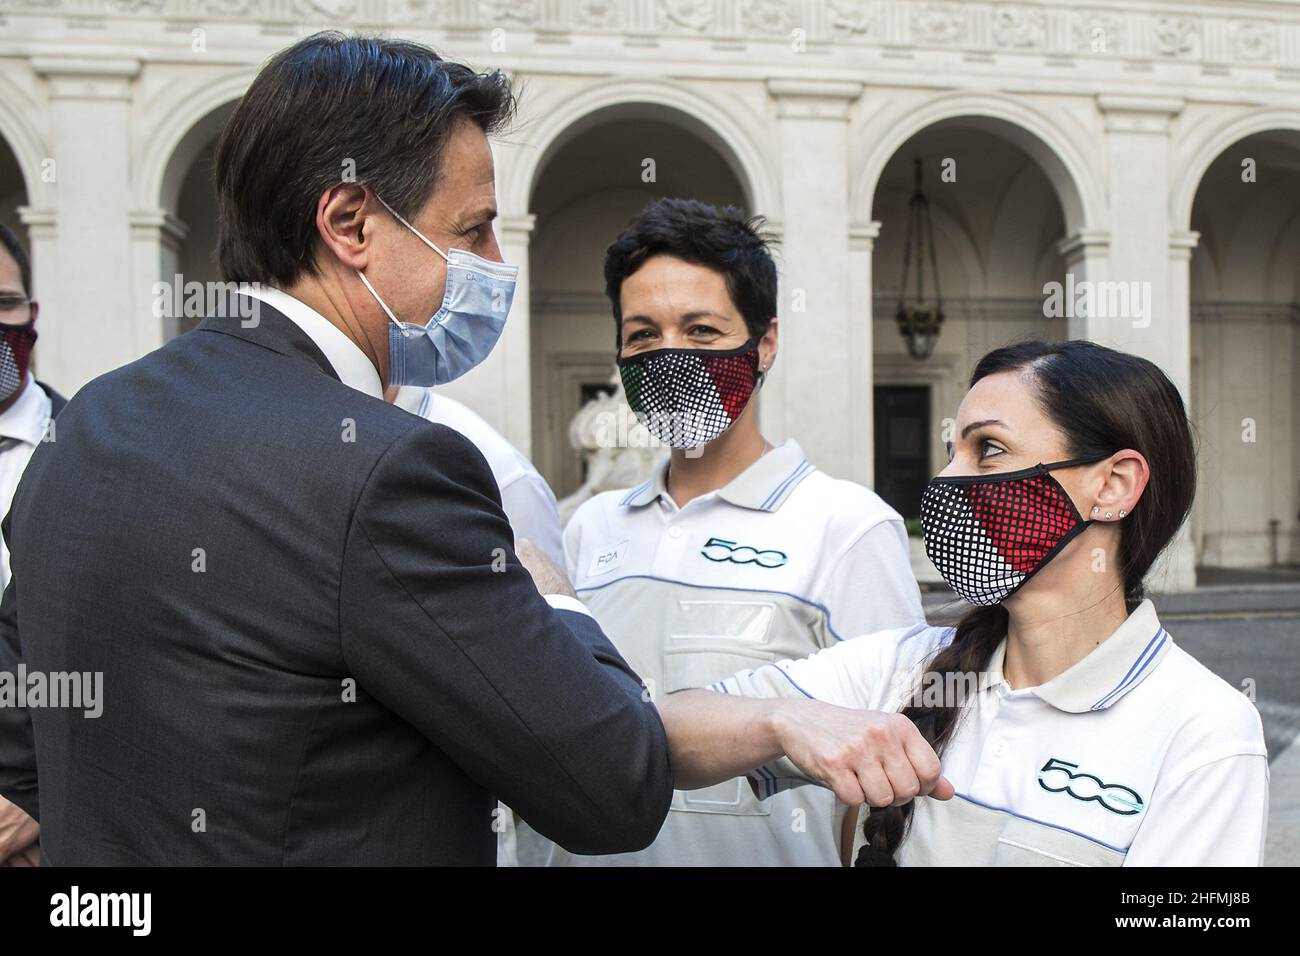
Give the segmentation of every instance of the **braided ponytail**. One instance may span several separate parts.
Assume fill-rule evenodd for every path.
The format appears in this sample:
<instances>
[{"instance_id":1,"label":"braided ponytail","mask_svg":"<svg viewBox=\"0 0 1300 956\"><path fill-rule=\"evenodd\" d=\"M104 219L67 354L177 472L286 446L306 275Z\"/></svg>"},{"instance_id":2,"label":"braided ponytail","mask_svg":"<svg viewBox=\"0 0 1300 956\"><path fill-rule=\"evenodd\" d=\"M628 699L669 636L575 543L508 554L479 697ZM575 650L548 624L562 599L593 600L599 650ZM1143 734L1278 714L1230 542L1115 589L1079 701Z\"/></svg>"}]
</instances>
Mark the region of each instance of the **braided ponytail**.
<instances>
[{"instance_id":1,"label":"braided ponytail","mask_svg":"<svg viewBox=\"0 0 1300 956\"><path fill-rule=\"evenodd\" d=\"M967 613L959 623L952 641L938 652L929 663L927 672L936 676L936 682L945 687L951 686L945 677L950 674L971 674L983 672L1007 630L1008 614L1000 604L989 607L978 607ZM866 844L859 853L855 866L895 866L894 854L904 837L913 813L915 800L900 806L872 808L863 825ZM901 711L902 715L911 719L937 754L955 733L962 710L962 701L943 698L938 705L928 704L924 696L918 695L918 700Z\"/></svg>"}]
</instances>

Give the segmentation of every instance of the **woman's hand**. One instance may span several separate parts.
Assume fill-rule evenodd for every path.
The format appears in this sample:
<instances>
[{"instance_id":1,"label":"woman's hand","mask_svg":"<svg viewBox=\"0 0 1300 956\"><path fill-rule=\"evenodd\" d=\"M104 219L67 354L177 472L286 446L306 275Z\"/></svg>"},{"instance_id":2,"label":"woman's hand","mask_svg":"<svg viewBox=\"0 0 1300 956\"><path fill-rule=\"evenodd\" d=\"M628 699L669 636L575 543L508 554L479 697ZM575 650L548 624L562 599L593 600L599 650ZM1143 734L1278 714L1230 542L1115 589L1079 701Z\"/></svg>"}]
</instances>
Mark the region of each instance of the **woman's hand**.
<instances>
[{"instance_id":1,"label":"woman's hand","mask_svg":"<svg viewBox=\"0 0 1300 956\"><path fill-rule=\"evenodd\" d=\"M784 700L771 712L772 724L779 747L800 770L833 790L840 802L854 807L865 803L875 808L902 804L920 795L946 800L955 792L950 782L941 775L940 762L933 749L911 721L899 714L851 709L811 700Z\"/></svg>"}]
</instances>

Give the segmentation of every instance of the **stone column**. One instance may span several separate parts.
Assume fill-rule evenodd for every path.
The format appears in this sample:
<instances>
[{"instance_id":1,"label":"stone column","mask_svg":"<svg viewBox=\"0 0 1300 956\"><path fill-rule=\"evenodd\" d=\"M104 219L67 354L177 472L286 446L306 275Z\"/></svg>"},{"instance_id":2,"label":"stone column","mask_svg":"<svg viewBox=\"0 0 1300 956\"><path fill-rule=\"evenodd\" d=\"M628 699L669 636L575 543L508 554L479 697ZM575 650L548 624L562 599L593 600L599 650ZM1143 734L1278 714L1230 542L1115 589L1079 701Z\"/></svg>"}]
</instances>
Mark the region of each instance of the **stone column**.
<instances>
[{"instance_id":1,"label":"stone column","mask_svg":"<svg viewBox=\"0 0 1300 956\"><path fill-rule=\"evenodd\" d=\"M1108 169L1110 178L1109 211L1111 229L1108 282L1129 284L1129 290L1141 293L1143 308L1130 308L1117 315L1090 314L1081 323L1089 338L1145 356L1161 366L1187 397L1190 371L1190 338L1186 294L1172 295L1169 245L1171 229L1168 212L1169 180L1169 123L1182 108L1182 100L1104 95L1098 101L1106 120Z\"/></svg>"},{"instance_id":2,"label":"stone column","mask_svg":"<svg viewBox=\"0 0 1300 956\"><path fill-rule=\"evenodd\" d=\"M880 221L851 225L849 236L850 283L851 287L849 339L850 377L849 413L852 420L858 423L851 436L849 473L842 476L870 487L874 485L874 414L873 391L874 386L873 295L873 257L874 241L879 235Z\"/></svg>"},{"instance_id":3,"label":"stone column","mask_svg":"<svg viewBox=\"0 0 1300 956\"><path fill-rule=\"evenodd\" d=\"M132 316L135 322L135 340L137 353L144 354L159 347L179 333L180 317L169 307L162 316L155 314L154 286L161 281L170 289L175 286L179 270L179 252L189 228L162 208L133 211L130 215L133 301ZM167 302L175 301L173 296L168 296ZM183 287L179 293L183 302Z\"/></svg>"},{"instance_id":4,"label":"stone column","mask_svg":"<svg viewBox=\"0 0 1300 956\"><path fill-rule=\"evenodd\" d=\"M131 248L130 195L130 122L132 81L141 68L138 59L35 57L31 64L50 86L49 136L56 174L51 189L59 228L51 244L57 275L41 289L51 322L45 327L43 365L52 385L70 395L91 378L139 356Z\"/></svg>"},{"instance_id":5,"label":"stone column","mask_svg":"<svg viewBox=\"0 0 1300 956\"><path fill-rule=\"evenodd\" d=\"M1187 379L1186 384L1180 384L1189 415L1191 415L1190 296L1190 263L1194 249L1199 239L1199 233L1194 231L1171 233L1168 237L1168 321L1180 328L1177 337L1182 343ZM1187 590L1195 587L1195 532L1198 517L1194 513L1183 526L1174 544L1166 551L1152 578L1154 587L1160 585L1163 578L1169 590ZM1203 477L1198 483L1204 489Z\"/></svg>"},{"instance_id":6,"label":"stone column","mask_svg":"<svg viewBox=\"0 0 1300 956\"><path fill-rule=\"evenodd\" d=\"M33 371L44 381L54 384L52 373L57 371L55 358L60 319L54 302L59 282L57 262L56 215L53 209L22 206L17 210L21 221L27 230L30 247L28 251L33 273L31 296L41 305L37 321L38 342L33 355Z\"/></svg>"},{"instance_id":7,"label":"stone column","mask_svg":"<svg viewBox=\"0 0 1300 956\"><path fill-rule=\"evenodd\" d=\"M1184 108L1183 100L1171 98L1103 95L1097 101L1105 119L1109 185L1110 251L1105 300L1122 303L1126 288L1130 295L1130 308L1118 314L1099 314L1100 294L1092 313L1077 323L1090 339L1140 355L1160 366L1177 386L1190 408L1190 321L1187 264L1184 258L1191 246L1172 244L1168 209L1169 183L1170 122ZM1194 555L1190 526L1185 526L1151 574L1148 586L1161 591L1187 590L1195 586ZM1138 293L1139 308L1133 308L1133 293Z\"/></svg>"},{"instance_id":8,"label":"stone column","mask_svg":"<svg viewBox=\"0 0 1300 956\"><path fill-rule=\"evenodd\" d=\"M854 314L850 278L852 266L849 229L848 121L851 106L864 89L860 83L782 79L769 81L768 87L777 104L782 154L782 285L780 301L780 350L774 371L774 401L764 403L764 426L773 441L794 436L814 463L835 477L854 475L854 444L870 440L870 424L855 417L861 413L860 395L855 403L854 376L861 376L852 348L846 348L863 316Z\"/></svg>"},{"instance_id":9,"label":"stone column","mask_svg":"<svg viewBox=\"0 0 1300 956\"><path fill-rule=\"evenodd\" d=\"M1110 237L1108 233L1097 231L1081 231L1065 238L1056 246L1064 261L1067 289L1076 288L1079 282L1104 282L1108 279L1110 247ZM1067 335L1073 339L1086 339L1094 329L1089 329L1089 315L1080 314L1071 308L1067 310Z\"/></svg>"}]
</instances>

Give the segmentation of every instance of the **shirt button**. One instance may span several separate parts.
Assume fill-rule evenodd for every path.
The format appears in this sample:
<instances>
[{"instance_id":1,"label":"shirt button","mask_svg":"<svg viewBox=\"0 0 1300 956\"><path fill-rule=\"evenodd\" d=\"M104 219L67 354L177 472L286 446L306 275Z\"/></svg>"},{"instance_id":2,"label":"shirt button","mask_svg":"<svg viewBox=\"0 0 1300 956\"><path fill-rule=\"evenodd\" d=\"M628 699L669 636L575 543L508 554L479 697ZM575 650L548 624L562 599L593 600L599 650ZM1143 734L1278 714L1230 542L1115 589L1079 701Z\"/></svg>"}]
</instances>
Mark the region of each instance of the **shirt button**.
<instances>
[{"instance_id":1,"label":"shirt button","mask_svg":"<svg viewBox=\"0 0 1300 956\"><path fill-rule=\"evenodd\" d=\"M680 538L682 534L681 527L674 526L669 528L669 536L675 539Z\"/></svg>"},{"instance_id":2,"label":"shirt button","mask_svg":"<svg viewBox=\"0 0 1300 956\"><path fill-rule=\"evenodd\" d=\"M999 759L1007 755L1008 748L1005 742L1000 742L993 748L993 755Z\"/></svg>"}]
</instances>

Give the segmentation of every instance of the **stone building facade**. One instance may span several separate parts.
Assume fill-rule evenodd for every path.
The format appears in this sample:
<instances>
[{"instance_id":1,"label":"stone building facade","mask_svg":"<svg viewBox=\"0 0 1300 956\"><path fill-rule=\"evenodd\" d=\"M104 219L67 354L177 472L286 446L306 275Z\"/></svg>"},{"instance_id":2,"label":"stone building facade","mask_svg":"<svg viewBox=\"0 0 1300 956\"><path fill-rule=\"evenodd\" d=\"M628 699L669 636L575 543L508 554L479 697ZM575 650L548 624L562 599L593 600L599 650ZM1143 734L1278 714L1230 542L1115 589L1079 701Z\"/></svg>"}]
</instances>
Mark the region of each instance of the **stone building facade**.
<instances>
[{"instance_id":1,"label":"stone building facade","mask_svg":"<svg viewBox=\"0 0 1300 956\"><path fill-rule=\"evenodd\" d=\"M504 67L520 86L520 123L496 144L501 249L523 271L503 342L486 364L449 388L534 458L562 496L583 481L583 460L569 445L568 423L610 381L614 335L600 276L603 249L638 208L659 195L689 195L762 213L781 244L780 356L762 395L763 429L773 440L794 436L823 470L886 489L906 509L916 482L943 465L945 432L973 363L987 349L1024 336L1086 337L1151 357L1178 383L1189 403L1201 446L1201 489L1191 525L1164 572L1164 587L1189 586L1195 565L1250 567L1300 561L1300 290L1300 4L1270 0L989 3L849 0L0 0L0 217L29 240L42 309L39 372L67 392L190 327L193 316L158 313L157 283L216 281L210 159L215 134L263 60L298 37L325 27L408 36L480 68ZM915 160L931 205L946 319L932 356L913 359L894 323ZM1072 307L1083 288L1097 290L1092 307Z\"/></svg>"}]
</instances>

